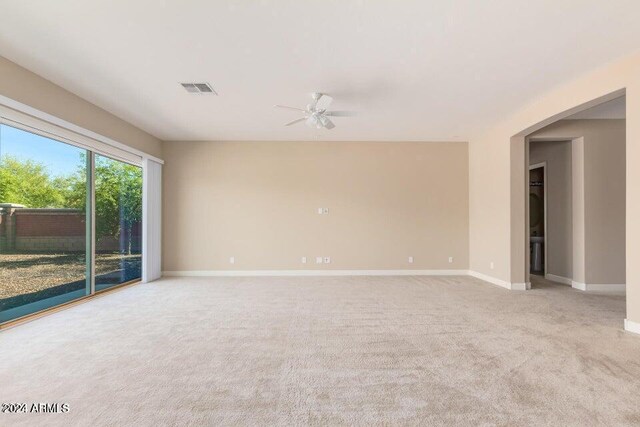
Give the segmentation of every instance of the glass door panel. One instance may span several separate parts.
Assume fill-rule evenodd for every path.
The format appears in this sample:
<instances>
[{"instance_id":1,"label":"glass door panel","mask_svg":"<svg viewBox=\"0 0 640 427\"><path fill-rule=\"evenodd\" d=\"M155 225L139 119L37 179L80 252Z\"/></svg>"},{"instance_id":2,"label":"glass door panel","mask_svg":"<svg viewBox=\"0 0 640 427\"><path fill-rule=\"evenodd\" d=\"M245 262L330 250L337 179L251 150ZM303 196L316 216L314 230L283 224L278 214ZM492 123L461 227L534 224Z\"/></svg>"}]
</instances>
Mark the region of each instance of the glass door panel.
<instances>
[{"instance_id":1,"label":"glass door panel","mask_svg":"<svg viewBox=\"0 0 640 427\"><path fill-rule=\"evenodd\" d=\"M95 155L95 229L96 234L95 251L95 290L99 291L119 284L141 279L142 229L142 168L100 155Z\"/></svg>"},{"instance_id":2,"label":"glass door panel","mask_svg":"<svg viewBox=\"0 0 640 427\"><path fill-rule=\"evenodd\" d=\"M42 310L87 295L90 291L90 282L88 278L90 225L89 221L87 168L89 156L86 150L0 123L0 323Z\"/></svg>"}]
</instances>

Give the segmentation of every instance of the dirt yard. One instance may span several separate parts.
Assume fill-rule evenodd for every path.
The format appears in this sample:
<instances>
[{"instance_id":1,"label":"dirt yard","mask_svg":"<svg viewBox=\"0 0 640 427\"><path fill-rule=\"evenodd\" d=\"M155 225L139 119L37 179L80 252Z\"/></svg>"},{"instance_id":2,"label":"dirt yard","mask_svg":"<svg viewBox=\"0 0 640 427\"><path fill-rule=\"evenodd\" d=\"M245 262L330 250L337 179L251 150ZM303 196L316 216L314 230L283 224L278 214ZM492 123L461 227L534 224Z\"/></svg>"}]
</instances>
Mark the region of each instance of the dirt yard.
<instances>
[{"instance_id":1,"label":"dirt yard","mask_svg":"<svg viewBox=\"0 0 640 427\"><path fill-rule=\"evenodd\" d=\"M0 254L0 300L44 290L52 287L85 279L85 254ZM140 254L125 256L118 254L99 254L96 258L96 274L101 275L122 269L121 259L126 259L125 265L139 265L141 258Z\"/></svg>"}]
</instances>

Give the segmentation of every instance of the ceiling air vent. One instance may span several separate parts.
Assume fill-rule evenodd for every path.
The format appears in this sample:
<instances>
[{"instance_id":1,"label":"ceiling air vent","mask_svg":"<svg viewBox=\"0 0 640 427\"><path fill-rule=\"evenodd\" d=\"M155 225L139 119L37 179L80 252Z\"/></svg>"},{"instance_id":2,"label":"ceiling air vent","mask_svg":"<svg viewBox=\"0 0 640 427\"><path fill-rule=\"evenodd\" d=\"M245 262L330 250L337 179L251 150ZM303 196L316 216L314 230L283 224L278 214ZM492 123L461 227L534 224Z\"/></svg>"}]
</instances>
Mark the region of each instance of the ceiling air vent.
<instances>
[{"instance_id":1,"label":"ceiling air vent","mask_svg":"<svg viewBox=\"0 0 640 427\"><path fill-rule=\"evenodd\" d=\"M190 93L210 93L216 95L218 95L208 83L181 83L181 84L186 91Z\"/></svg>"}]
</instances>

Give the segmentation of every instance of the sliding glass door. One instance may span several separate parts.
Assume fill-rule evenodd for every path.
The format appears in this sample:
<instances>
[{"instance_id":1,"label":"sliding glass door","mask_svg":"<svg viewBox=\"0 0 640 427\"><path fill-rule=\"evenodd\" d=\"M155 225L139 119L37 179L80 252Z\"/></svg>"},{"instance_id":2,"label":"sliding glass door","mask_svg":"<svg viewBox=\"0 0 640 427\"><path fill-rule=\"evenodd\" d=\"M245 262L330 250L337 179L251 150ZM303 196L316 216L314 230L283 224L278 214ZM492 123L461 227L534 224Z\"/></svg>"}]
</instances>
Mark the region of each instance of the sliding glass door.
<instances>
[{"instance_id":1,"label":"sliding glass door","mask_svg":"<svg viewBox=\"0 0 640 427\"><path fill-rule=\"evenodd\" d=\"M96 291L141 278L142 210L142 168L99 155L95 155L95 168L96 244L95 267L96 271L95 286Z\"/></svg>"},{"instance_id":2,"label":"sliding glass door","mask_svg":"<svg viewBox=\"0 0 640 427\"><path fill-rule=\"evenodd\" d=\"M142 172L140 167L102 156L76 146L0 123L0 324L8 321L74 300L113 286L141 278Z\"/></svg>"},{"instance_id":3,"label":"sliding glass door","mask_svg":"<svg viewBox=\"0 0 640 427\"><path fill-rule=\"evenodd\" d=\"M89 211L87 165L89 154L86 150L5 125L0 124L0 323L5 321L73 300L89 294L90 284L88 270L90 255L88 251L88 215Z\"/></svg>"}]
</instances>

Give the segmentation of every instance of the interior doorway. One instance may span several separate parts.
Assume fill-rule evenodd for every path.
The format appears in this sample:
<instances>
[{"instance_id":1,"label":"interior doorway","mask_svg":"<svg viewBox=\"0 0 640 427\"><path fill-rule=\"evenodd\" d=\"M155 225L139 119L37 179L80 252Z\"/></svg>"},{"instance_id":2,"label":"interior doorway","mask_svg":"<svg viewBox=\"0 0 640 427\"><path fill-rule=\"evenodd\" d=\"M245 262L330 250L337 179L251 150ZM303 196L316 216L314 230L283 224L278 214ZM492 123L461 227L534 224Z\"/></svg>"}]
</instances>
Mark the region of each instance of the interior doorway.
<instances>
[{"instance_id":1,"label":"interior doorway","mask_svg":"<svg viewBox=\"0 0 640 427\"><path fill-rule=\"evenodd\" d=\"M550 124L529 134L525 139L527 172L526 223L526 270L528 282L533 286L543 278L551 284L567 285L582 291L624 293L626 286L626 133L625 97L621 96Z\"/></svg>"}]
</instances>

